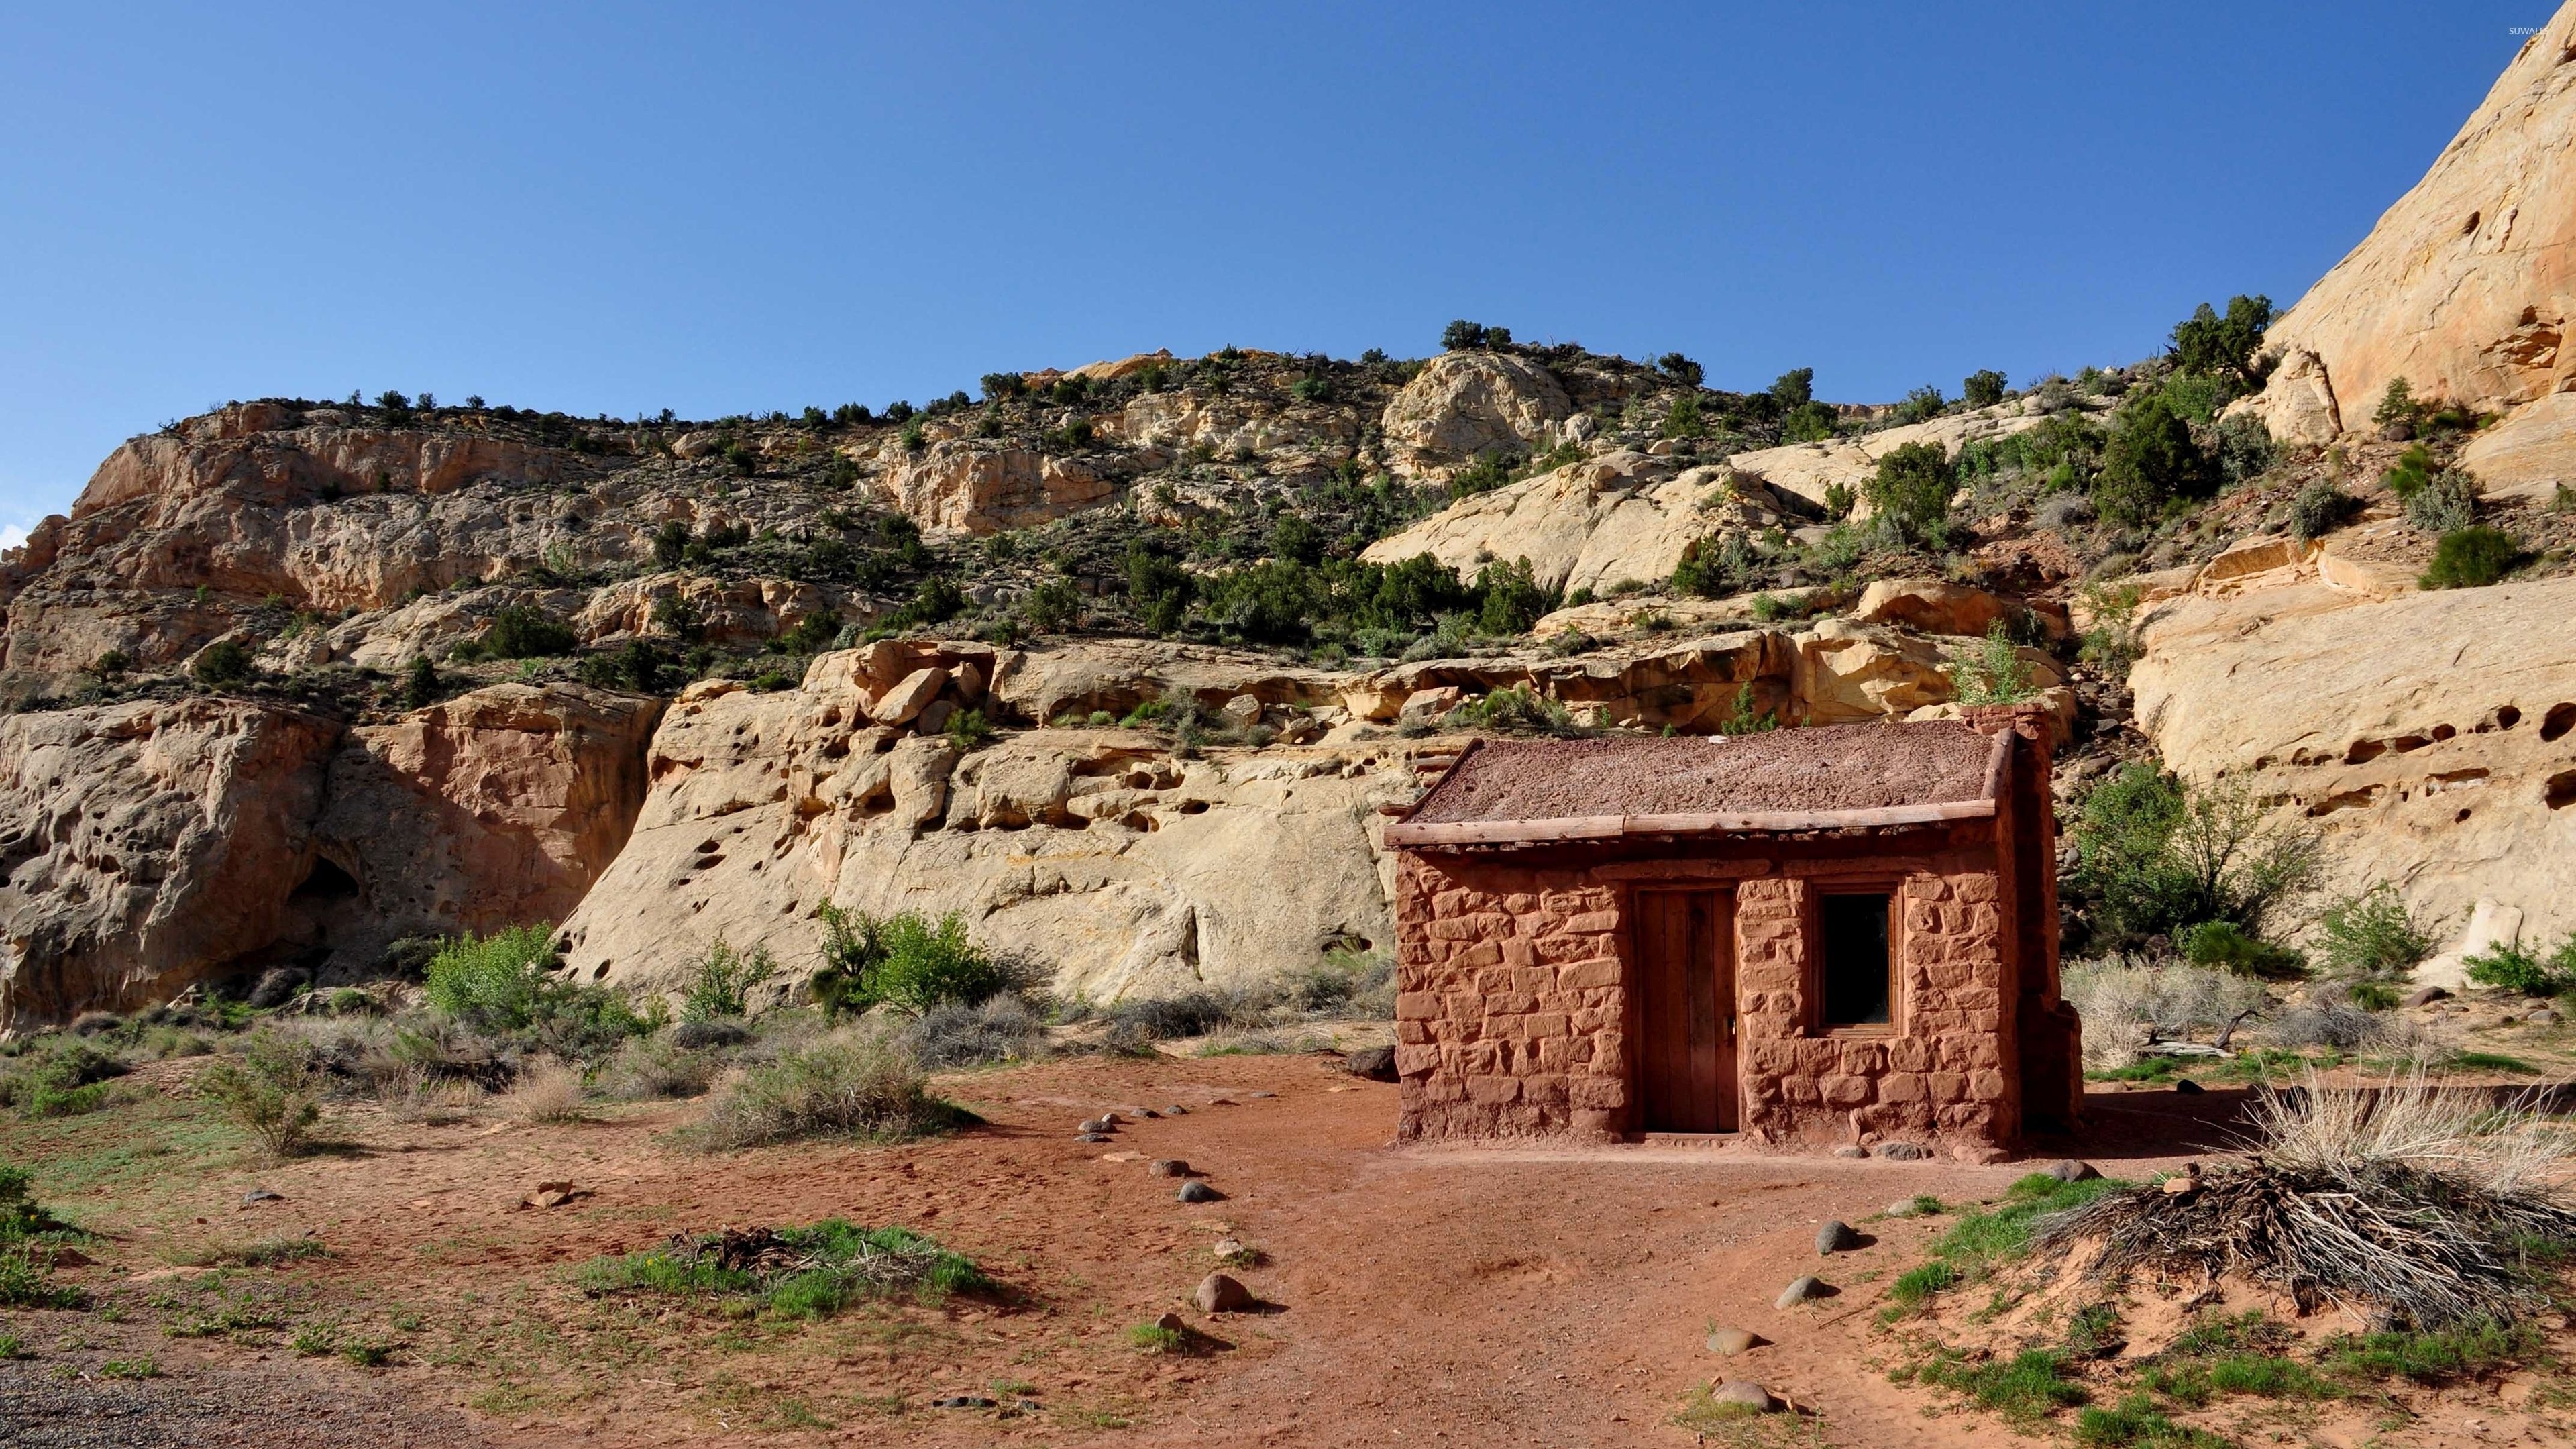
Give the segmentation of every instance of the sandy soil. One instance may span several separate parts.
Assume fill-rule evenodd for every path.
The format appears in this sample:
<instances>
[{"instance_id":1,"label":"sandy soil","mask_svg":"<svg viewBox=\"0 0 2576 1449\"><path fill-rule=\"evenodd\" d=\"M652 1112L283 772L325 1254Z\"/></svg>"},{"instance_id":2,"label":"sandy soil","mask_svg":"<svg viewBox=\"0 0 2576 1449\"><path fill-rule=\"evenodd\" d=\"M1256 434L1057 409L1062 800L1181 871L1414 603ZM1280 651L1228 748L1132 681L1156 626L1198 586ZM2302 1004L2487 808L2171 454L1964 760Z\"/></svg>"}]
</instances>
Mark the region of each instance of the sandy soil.
<instances>
[{"instance_id":1,"label":"sandy soil","mask_svg":"<svg viewBox=\"0 0 2576 1449\"><path fill-rule=\"evenodd\" d=\"M1943 1224L1871 1217L1912 1194L1991 1199L2031 1166L1851 1161L1684 1149L1396 1150L1394 1087L1355 1081L1314 1056L1132 1062L1088 1059L944 1079L992 1124L954 1138L890 1148L805 1147L705 1158L658 1140L695 1108L617 1109L592 1123L403 1125L351 1112L343 1152L268 1168L224 1157L163 1175L149 1191L69 1203L85 1219L120 1231L82 1278L117 1306L115 1322L98 1312L6 1314L38 1358L0 1368L0 1422L34 1443L699 1444L1690 1444L1671 1420L1691 1388L1715 1375L1755 1377L1800 1406L1812 1443L1989 1447L2003 1430L1972 1412L1927 1413L1925 1395L1886 1382L1890 1340L1868 1328L1881 1291ZM976 1259L1007 1286L1000 1298L865 1309L821 1324L784 1327L578 1293L564 1271L583 1260L722 1225L802 1223L830 1215L917 1227ZM2239 1103L2235 1092L2105 1094L2085 1151L2115 1175L2143 1175L2207 1150ZM162 1330L178 1314L266 1294L397 1350L383 1369L293 1356L282 1331L173 1341ZM1264 1302L1259 1313L1205 1317L1187 1300L1228 1232L1267 1255L1241 1276ZM63 1431L82 1391L103 1407L153 1398L191 1407L186 1430L83 1439ZM330 1256L209 1276L170 1266L216 1245L313 1233ZM1126 1329L1174 1309L1207 1335L1197 1355L1154 1358L1129 1347ZM1071 1141L1074 1121L1101 1108L1178 1106L1188 1113L1134 1122L1106 1146ZM1185 1157L1226 1199L1184 1206L1144 1159ZM1733 1361L1702 1347L1712 1322L1748 1327L1771 1342ZM1814 1229L1835 1216L1872 1236L1858 1252L1819 1261ZM166 1376L131 1386L95 1377L102 1361L151 1351ZM1791 1311L1771 1306L1784 1284L1814 1271L1841 1294ZM516 1207L538 1181L570 1178L586 1195L551 1211ZM930 1408L952 1394L996 1399L996 1409ZM283 1199L241 1206L254 1187Z\"/></svg>"}]
</instances>

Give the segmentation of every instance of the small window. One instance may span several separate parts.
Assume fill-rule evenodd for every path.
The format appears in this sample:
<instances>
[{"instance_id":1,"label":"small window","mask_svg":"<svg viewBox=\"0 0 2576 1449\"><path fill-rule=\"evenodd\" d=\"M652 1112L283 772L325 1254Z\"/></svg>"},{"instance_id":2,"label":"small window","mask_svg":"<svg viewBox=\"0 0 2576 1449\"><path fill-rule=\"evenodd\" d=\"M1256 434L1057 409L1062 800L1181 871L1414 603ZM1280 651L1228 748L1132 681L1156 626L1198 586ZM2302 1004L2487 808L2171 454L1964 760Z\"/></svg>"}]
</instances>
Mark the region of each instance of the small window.
<instances>
[{"instance_id":1,"label":"small window","mask_svg":"<svg viewBox=\"0 0 2576 1449\"><path fill-rule=\"evenodd\" d=\"M1890 938L1891 895L1887 893L1822 895L1819 906L1819 932L1821 952L1821 1024L1828 1027L1889 1024L1891 999Z\"/></svg>"}]
</instances>

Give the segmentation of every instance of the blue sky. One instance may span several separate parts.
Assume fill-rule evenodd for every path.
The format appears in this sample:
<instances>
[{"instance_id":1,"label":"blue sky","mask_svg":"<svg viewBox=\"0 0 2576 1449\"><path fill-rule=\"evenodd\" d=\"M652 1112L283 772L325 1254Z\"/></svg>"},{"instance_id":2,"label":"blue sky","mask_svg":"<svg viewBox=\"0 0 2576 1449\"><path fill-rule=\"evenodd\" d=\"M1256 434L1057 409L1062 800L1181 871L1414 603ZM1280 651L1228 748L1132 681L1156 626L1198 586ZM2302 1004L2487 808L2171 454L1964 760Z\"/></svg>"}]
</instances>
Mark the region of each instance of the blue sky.
<instances>
[{"instance_id":1,"label":"blue sky","mask_svg":"<svg viewBox=\"0 0 2576 1449\"><path fill-rule=\"evenodd\" d=\"M2146 354L2196 301L2261 290L2287 306L2418 176L2548 9L2546 4L1937 5L677 6L33 5L6 0L0 17L0 525L62 509L120 439L231 398L423 389L581 413L724 412L939 396L989 371L1227 345L1424 355L1456 315L1640 357L1682 349L1730 388L1810 364L1826 397L1877 400L1993 365L2015 379Z\"/></svg>"}]
</instances>

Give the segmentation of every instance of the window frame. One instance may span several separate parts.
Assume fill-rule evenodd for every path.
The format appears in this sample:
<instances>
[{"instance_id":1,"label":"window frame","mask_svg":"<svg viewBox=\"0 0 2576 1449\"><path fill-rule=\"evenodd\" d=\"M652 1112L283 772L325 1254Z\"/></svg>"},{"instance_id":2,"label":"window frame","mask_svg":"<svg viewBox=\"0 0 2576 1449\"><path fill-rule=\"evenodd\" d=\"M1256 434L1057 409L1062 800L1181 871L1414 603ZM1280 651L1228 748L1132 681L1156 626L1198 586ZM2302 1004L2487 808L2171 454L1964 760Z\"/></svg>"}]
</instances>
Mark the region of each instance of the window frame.
<instances>
[{"instance_id":1,"label":"window frame","mask_svg":"<svg viewBox=\"0 0 2576 1449\"><path fill-rule=\"evenodd\" d=\"M1805 960L1802 976L1806 1033L1811 1037L1878 1039L1905 1035L1907 1013L1901 965L1904 958L1904 877L1855 876L1828 880L1807 879L1800 910ZM1882 1023L1831 1023L1825 1020L1825 963L1822 926L1823 898L1827 896L1866 896L1884 894L1887 899L1887 1021Z\"/></svg>"}]
</instances>

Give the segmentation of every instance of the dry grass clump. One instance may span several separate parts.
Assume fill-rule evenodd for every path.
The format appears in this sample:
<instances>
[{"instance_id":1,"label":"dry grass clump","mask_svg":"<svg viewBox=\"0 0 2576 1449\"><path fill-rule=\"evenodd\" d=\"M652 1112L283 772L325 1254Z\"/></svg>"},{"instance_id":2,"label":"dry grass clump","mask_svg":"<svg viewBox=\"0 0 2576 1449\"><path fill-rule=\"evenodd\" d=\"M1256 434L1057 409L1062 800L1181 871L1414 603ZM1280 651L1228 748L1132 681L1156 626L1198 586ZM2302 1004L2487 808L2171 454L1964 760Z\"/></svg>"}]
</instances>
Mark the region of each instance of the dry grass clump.
<instances>
[{"instance_id":1,"label":"dry grass clump","mask_svg":"<svg viewBox=\"0 0 2576 1449\"><path fill-rule=\"evenodd\" d=\"M2063 991L2084 1021L2083 1048L2086 1068L2109 1072L2133 1064L2151 1041L2188 1039L2193 1033L2215 1033L2248 1014L2262 1009L2268 999L2263 982L2227 971L2175 962L2152 964L2124 957L2070 964L2063 973Z\"/></svg>"},{"instance_id":2,"label":"dry grass clump","mask_svg":"<svg viewBox=\"0 0 2576 1449\"><path fill-rule=\"evenodd\" d=\"M391 1120L408 1124L446 1125L462 1119L483 1102L487 1093L471 1080L440 1076L418 1063L391 1063L374 1081L378 1102Z\"/></svg>"},{"instance_id":3,"label":"dry grass clump","mask_svg":"<svg viewBox=\"0 0 2576 1449\"><path fill-rule=\"evenodd\" d=\"M2312 1071L2298 1090L2263 1090L2256 1099L2257 1132L2251 1161L2209 1169L2189 1191L2168 1192L2161 1183L2116 1192L2042 1223L2032 1238L2036 1247L2085 1256L2088 1273L2113 1278L2135 1269L2198 1271L2207 1281L2233 1275L2282 1291L2304 1310L2326 1303L2359 1310L2377 1321L2433 1329L2480 1322L2511 1323L2547 1305L2546 1279L2529 1260L2535 1246L2576 1243L2576 1139L2526 1101L2499 1109L2479 1094L2443 1090L2429 1082L2420 1063L2404 1082L2377 1092L2323 1091Z\"/></svg>"},{"instance_id":4,"label":"dry grass clump","mask_svg":"<svg viewBox=\"0 0 2576 1449\"><path fill-rule=\"evenodd\" d=\"M969 1118L968 1113L928 1095L921 1066L897 1035L879 1029L838 1032L807 1048L752 1067L720 1091L692 1135L697 1145L717 1151L814 1138L896 1140L950 1129Z\"/></svg>"},{"instance_id":5,"label":"dry grass clump","mask_svg":"<svg viewBox=\"0 0 2576 1449\"><path fill-rule=\"evenodd\" d=\"M506 1101L512 1117L526 1124L558 1123L579 1120L584 1114L586 1091L581 1071L553 1058L539 1058L525 1065Z\"/></svg>"}]
</instances>

